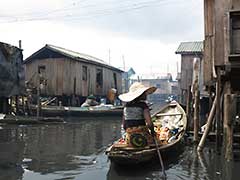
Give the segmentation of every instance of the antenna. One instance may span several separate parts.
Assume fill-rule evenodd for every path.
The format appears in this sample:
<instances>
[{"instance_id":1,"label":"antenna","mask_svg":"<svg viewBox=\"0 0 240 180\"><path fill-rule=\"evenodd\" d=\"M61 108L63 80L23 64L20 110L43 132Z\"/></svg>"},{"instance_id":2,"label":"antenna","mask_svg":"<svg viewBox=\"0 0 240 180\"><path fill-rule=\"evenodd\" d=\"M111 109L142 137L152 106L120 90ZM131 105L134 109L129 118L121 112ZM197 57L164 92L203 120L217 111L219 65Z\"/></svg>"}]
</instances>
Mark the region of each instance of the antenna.
<instances>
[{"instance_id":1,"label":"antenna","mask_svg":"<svg viewBox=\"0 0 240 180\"><path fill-rule=\"evenodd\" d=\"M123 64L123 70L126 71L125 63L125 59L123 54L122 56Z\"/></svg>"},{"instance_id":2,"label":"antenna","mask_svg":"<svg viewBox=\"0 0 240 180\"><path fill-rule=\"evenodd\" d=\"M108 51L109 57L109 65L111 61L111 51L109 47L109 53Z\"/></svg>"},{"instance_id":3,"label":"antenna","mask_svg":"<svg viewBox=\"0 0 240 180\"><path fill-rule=\"evenodd\" d=\"M179 71L179 66L178 62L176 62L177 64L177 74Z\"/></svg>"},{"instance_id":4,"label":"antenna","mask_svg":"<svg viewBox=\"0 0 240 180\"><path fill-rule=\"evenodd\" d=\"M19 48L22 49L22 42L23 41L19 40Z\"/></svg>"}]
</instances>

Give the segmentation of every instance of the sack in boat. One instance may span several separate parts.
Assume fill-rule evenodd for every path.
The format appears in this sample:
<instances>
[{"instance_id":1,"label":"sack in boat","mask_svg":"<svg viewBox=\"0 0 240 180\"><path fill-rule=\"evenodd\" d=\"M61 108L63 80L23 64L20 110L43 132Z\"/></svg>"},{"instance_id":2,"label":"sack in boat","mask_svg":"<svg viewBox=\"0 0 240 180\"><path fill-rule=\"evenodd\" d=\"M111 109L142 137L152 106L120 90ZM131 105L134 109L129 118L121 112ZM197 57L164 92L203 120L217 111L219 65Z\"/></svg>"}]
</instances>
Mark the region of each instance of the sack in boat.
<instances>
[{"instance_id":1,"label":"sack in boat","mask_svg":"<svg viewBox=\"0 0 240 180\"><path fill-rule=\"evenodd\" d=\"M127 128L126 133L126 142L128 146L132 147L141 148L153 143L153 140L151 134L149 132L148 128L145 126L138 126L140 127L135 127Z\"/></svg>"},{"instance_id":2,"label":"sack in boat","mask_svg":"<svg viewBox=\"0 0 240 180\"><path fill-rule=\"evenodd\" d=\"M166 127L160 127L162 128L158 128L157 131L156 130L158 140L160 140L161 144L163 144L167 143L168 140L171 136L170 130Z\"/></svg>"}]
</instances>

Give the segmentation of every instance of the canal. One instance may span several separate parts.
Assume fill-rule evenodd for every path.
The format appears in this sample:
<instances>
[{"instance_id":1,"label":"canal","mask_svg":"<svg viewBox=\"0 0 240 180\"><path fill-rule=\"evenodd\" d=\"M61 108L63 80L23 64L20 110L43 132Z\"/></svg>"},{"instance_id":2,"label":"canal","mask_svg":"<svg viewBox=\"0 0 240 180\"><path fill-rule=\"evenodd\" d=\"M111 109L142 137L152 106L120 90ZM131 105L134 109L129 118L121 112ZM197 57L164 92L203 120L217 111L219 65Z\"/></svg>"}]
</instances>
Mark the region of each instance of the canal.
<instances>
[{"instance_id":1,"label":"canal","mask_svg":"<svg viewBox=\"0 0 240 180\"><path fill-rule=\"evenodd\" d=\"M116 118L104 119L100 118L90 119L74 119L72 118L67 120L67 123L62 124L17 126L11 125L0 126L0 180L93 180L154 180L161 179L160 165L155 163L140 169L119 168L111 164L108 160L104 152L108 145L120 137L120 129L121 119ZM197 154L194 145L186 144L181 153L175 157L173 156L169 162L165 162L167 177L170 180L238 180L240 173L240 163L237 157L234 162L227 162L218 155L215 150L214 145L209 144L204 150L202 154Z\"/></svg>"}]
</instances>

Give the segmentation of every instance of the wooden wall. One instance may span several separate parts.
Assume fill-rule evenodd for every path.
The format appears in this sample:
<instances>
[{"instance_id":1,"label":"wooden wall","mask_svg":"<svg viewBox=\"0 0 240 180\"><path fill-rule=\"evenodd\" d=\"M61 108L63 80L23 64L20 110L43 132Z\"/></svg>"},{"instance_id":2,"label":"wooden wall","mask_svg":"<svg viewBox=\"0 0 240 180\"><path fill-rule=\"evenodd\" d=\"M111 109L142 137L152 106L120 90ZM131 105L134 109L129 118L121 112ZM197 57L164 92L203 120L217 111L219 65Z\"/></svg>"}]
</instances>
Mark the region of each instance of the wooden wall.
<instances>
[{"instance_id":1,"label":"wooden wall","mask_svg":"<svg viewBox=\"0 0 240 180\"><path fill-rule=\"evenodd\" d=\"M210 85L212 80L213 80L213 73L214 55L214 36L215 28L214 17L215 19L214 10L214 0L205 0L204 3L204 16L205 24L204 29L205 33L204 48L204 60L203 77L203 81L205 85Z\"/></svg>"},{"instance_id":2,"label":"wooden wall","mask_svg":"<svg viewBox=\"0 0 240 180\"><path fill-rule=\"evenodd\" d=\"M215 25L215 30L214 34L215 36L214 41L215 39L214 48L215 52L214 53L215 56L214 61L215 66L220 66L225 64L225 53L224 55L225 50L224 37L225 32L224 27L225 22L224 22L227 15L226 13L229 8L228 5L230 0L216 0L215 3L214 15Z\"/></svg>"},{"instance_id":3,"label":"wooden wall","mask_svg":"<svg viewBox=\"0 0 240 180\"><path fill-rule=\"evenodd\" d=\"M35 60L26 64L26 79L27 81L33 77L33 83L35 87L37 84L37 78L36 74L39 65L46 67L45 71L43 75L47 80L47 85L42 91L43 94L50 96L60 96L65 95L69 96L74 94L81 96L87 96L91 94L102 96L106 96L109 89L115 87L114 78L113 73L116 73L117 81L117 88L118 93L122 93L122 77L121 72L112 70L104 67L85 63L78 61L67 59L62 58L58 59L47 59ZM103 70L103 84L102 89L98 89L98 93L96 87L96 69L99 68ZM87 67L87 81L82 81L82 71L83 65Z\"/></svg>"},{"instance_id":4,"label":"wooden wall","mask_svg":"<svg viewBox=\"0 0 240 180\"><path fill-rule=\"evenodd\" d=\"M228 58L230 46L230 31L229 27L230 27L229 11L234 10L240 10L240 0L204 0L204 14L205 30L204 53L204 85L208 85L212 82L215 75L214 70L216 66L223 66L229 63Z\"/></svg>"},{"instance_id":5,"label":"wooden wall","mask_svg":"<svg viewBox=\"0 0 240 180\"><path fill-rule=\"evenodd\" d=\"M193 68L193 64L194 58L197 56L191 55L182 55L181 62L181 81L180 86L181 90L188 90L188 87L192 84Z\"/></svg>"},{"instance_id":6,"label":"wooden wall","mask_svg":"<svg viewBox=\"0 0 240 180\"><path fill-rule=\"evenodd\" d=\"M233 9L237 9L240 10L240 1L238 0L232 0L232 7Z\"/></svg>"}]
</instances>

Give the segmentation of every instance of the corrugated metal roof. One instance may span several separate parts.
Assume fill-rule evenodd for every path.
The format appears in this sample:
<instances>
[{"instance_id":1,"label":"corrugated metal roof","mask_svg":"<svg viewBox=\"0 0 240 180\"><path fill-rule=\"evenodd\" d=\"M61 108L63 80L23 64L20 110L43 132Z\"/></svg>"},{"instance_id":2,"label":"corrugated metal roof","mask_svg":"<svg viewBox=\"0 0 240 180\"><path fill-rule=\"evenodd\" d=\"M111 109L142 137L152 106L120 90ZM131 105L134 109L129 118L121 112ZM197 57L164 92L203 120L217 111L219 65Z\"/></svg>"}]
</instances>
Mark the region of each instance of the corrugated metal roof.
<instances>
[{"instance_id":1,"label":"corrugated metal roof","mask_svg":"<svg viewBox=\"0 0 240 180\"><path fill-rule=\"evenodd\" d=\"M47 44L46 47L48 47L54 50L56 50L68 56L71 56L73 58L79 58L91 61L97 62L102 64L109 65L109 64L102 60L92 56L85 54L77 52L72 51L64 48L53 45Z\"/></svg>"},{"instance_id":2,"label":"corrugated metal roof","mask_svg":"<svg viewBox=\"0 0 240 180\"><path fill-rule=\"evenodd\" d=\"M194 42L182 42L179 46L176 52L174 53L179 54L187 54L202 53L203 51L203 42L201 41L196 41Z\"/></svg>"},{"instance_id":3,"label":"corrugated metal roof","mask_svg":"<svg viewBox=\"0 0 240 180\"><path fill-rule=\"evenodd\" d=\"M108 68L113 69L118 71L123 72L123 71L119 69L114 67L102 60L92 56L85 54L77 52L60 47L54 45L46 44L43 48L33 54L24 61L24 63L27 63L35 59L34 58L35 56L41 52L46 49L49 49L60 54L78 61L82 61L88 63L104 66Z\"/></svg>"}]
</instances>

